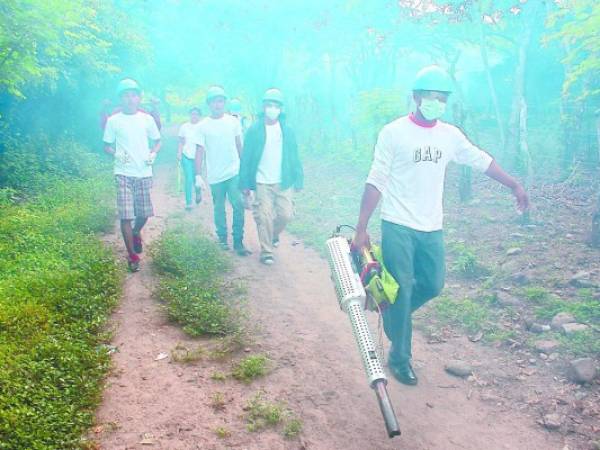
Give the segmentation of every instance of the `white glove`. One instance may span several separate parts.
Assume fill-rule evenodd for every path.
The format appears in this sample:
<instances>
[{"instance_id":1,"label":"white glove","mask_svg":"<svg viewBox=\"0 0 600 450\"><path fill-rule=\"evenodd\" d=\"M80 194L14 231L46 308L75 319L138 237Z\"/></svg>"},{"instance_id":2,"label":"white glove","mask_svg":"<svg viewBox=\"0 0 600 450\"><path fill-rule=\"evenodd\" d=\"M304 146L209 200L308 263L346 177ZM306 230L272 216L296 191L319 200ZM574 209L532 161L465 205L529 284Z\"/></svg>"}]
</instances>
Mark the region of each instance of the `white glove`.
<instances>
[{"instance_id":1,"label":"white glove","mask_svg":"<svg viewBox=\"0 0 600 450\"><path fill-rule=\"evenodd\" d=\"M195 178L195 185L196 187L201 189L204 190L207 188L205 183L201 175L196 175Z\"/></svg>"},{"instance_id":2,"label":"white glove","mask_svg":"<svg viewBox=\"0 0 600 450\"><path fill-rule=\"evenodd\" d=\"M150 152L148 159L146 160L146 164L150 166L154 164L157 155L156 152Z\"/></svg>"}]
</instances>

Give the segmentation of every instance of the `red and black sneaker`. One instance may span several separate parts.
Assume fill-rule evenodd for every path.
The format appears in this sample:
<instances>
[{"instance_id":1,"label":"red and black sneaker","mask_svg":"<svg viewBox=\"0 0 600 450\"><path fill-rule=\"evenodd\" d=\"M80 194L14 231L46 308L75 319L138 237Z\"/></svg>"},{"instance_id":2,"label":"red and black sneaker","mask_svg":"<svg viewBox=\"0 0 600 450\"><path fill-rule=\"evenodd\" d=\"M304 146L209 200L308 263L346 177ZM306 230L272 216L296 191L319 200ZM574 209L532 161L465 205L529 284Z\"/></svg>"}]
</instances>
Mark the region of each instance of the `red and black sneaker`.
<instances>
[{"instance_id":1,"label":"red and black sneaker","mask_svg":"<svg viewBox=\"0 0 600 450\"><path fill-rule=\"evenodd\" d=\"M128 258L128 267L130 272L138 272L140 269L140 257L136 254L130 254Z\"/></svg>"},{"instance_id":2,"label":"red and black sneaker","mask_svg":"<svg viewBox=\"0 0 600 450\"><path fill-rule=\"evenodd\" d=\"M133 235L133 249L135 253L140 254L143 252L142 240L141 235L137 234L139 235Z\"/></svg>"}]
</instances>

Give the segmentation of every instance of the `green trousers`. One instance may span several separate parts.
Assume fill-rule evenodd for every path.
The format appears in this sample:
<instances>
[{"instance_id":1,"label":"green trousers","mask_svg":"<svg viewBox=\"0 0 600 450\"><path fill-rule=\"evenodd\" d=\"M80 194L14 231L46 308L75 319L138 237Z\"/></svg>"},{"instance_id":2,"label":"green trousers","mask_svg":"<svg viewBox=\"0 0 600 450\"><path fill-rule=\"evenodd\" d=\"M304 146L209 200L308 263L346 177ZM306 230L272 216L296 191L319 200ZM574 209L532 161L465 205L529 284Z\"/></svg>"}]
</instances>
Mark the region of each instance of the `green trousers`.
<instances>
[{"instance_id":1,"label":"green trousers","mask_svg":"<svg viewBox=\"0 0 600 450\"><path fill-rule=\"evenodd\" d=\"M222 242L227 242L227 223L225 207L226 199L231 203L233 212L233 219L232 232L234 245L241 245L243 240L244 222L244 209L241 197L241 193L238 186L239 182L238 175L222 182L210 185L212 194L214 213L214 221L218 238Z\"/></svg>"},{"instance_id":2,"label":"green trousers","mask_svg":"<svg viewBox=\"0 0 600 450\"><path fill-rule=\"evenodd\" d=\"M443 231L424 232L382 220L382 248L384 263L387 269L399 284L399 289L395 302L383 311L383 322L385 332L392 344L389 357L389 365L400 365L408 362L412 357L412 313L429 300L439 295L444 285L445 271L445 257L443 237Z\"/></svg>"}]
</instances>

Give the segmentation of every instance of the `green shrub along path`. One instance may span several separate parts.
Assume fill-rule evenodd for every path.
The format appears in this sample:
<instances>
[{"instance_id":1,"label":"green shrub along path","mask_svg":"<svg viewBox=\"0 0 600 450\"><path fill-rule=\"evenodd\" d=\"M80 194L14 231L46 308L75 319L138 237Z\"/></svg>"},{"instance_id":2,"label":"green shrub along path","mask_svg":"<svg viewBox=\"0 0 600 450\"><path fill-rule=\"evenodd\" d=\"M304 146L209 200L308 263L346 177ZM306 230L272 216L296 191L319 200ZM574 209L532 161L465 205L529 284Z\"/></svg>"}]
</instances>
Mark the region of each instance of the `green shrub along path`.
<instances>
[{"instance_id":1,"label":"green shrub along path","mask_svg":"<svg viewBox=\"0 0 600 450\"><path fill-rule=\"evenodd\" d=\"M101 391L101 381L109 368L108 335L103 328L108 314L119 298L123 270L116 262L113 252L102 244L94 234L112 229L114 221L112 180L110 176L97 176L108 172L102 160L71 141L44 145L44 154L29 151L28 144L6 148L0 159L0 179L3 187L0 191L0 449L56 449L81 448L81 434L91 425Z\"/></svg>"}]
</instances>

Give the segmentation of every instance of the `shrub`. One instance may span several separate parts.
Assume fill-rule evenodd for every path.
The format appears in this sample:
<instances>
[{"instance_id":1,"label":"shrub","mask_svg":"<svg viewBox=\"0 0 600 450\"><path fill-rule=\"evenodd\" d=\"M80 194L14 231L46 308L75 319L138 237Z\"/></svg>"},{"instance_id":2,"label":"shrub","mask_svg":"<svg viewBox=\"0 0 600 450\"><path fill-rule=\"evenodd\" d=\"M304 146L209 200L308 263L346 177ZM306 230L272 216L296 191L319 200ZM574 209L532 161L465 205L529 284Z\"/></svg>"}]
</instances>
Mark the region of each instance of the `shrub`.
<instances>
[{"instance_id":1,"label":"shrub","mask_svg":"<svg viewBox=\"0 0 600 450\"><path fill-rule=\"evenodd\" d=\"M102 329L111 308L119 298L122 273L112 252L90 233L106 229L112 224L113 211L110 178L103 178L62 180L54 178L56 182L43 191L37 191L29 202L23 202L17 188L29 189L42 179L15 159L10 167L2 166L0 177L3 183L10 183L14 188L4 190L0 206L0 449L29 448L78 448L82 434L92 423L95 408L99 399L101 383L111 360L102 340ZM80 159L62 162L57 158L47 158L45 167L64 176L86 176L89 167ZM2 157L2 164L16 155L10 148ZM23 150L25 162L40 155ZM66 157L70 148L63 147L60 154Z\"/></svg>"}]
</instances>

